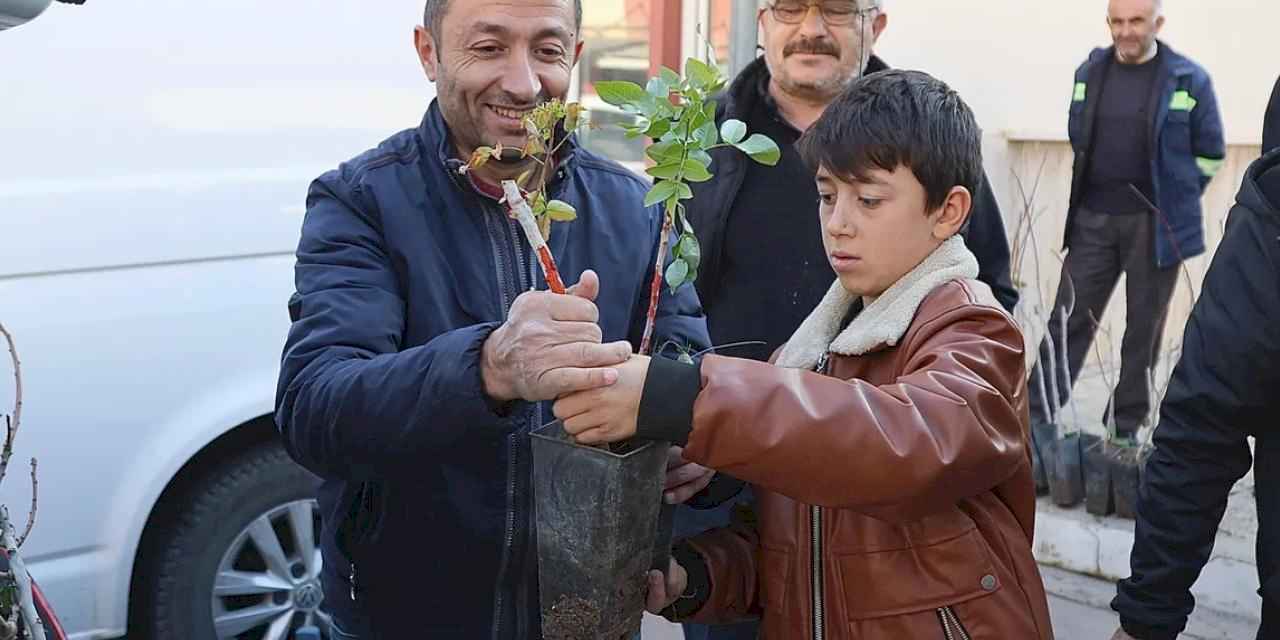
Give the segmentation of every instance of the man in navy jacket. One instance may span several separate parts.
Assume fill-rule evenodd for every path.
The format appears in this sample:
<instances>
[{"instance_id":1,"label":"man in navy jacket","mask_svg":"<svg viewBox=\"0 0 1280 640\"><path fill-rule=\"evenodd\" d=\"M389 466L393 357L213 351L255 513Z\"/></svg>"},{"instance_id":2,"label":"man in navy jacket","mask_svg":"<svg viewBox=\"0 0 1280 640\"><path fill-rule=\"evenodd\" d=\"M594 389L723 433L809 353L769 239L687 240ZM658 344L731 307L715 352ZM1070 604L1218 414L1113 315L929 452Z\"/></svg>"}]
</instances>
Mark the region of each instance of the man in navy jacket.
<instances>
[{"instance_id":1,"label":"man in navy jacket","mask_svg":"<svg viewBox=\"0 0 1280 640\"><path fill-rule=\"evenodd\" d=\"M317 179L310 188L296 267L296 293L289 303L293 323L283 355L276 419L290 455L323 479L321 492L324 607L333 615L339 637L530 638L540 635L536 559L531 523L529 430L553 419L545 402L565 393L611 384L609 366L626 361L641 337L661 225L659 209L642 206L647 183L626 170L571 143L554 159L548 195L576 206L578 220L554 225L548 242L565 277L584 276L569 296L547 292L519 225L508 217L495 185L524 171L530 161L508 157L463 175L463 162L480 145L524 146L523 115L542 100L564 97L580 50L580 1L430 0L415 39L420 61L439 92L419 127L401 132ZM656 340L699 349L707 344L705 324L692 286L661 297ZM695 484L710 478L697 472Z\"/></svg>"},{"instance_id":2,"label":"man in navy jacket","mask_svg":"<svg viewBox=\"0 0 1280 640\"><path fill-rule=\"evenodd\" d=\"M1057 358L1049 360L1047 340L1032 375L1031 412L1033 422L1053 421L1051 406L1065 406L1095 336L1098 321L1122 273L1126 274L1127 322L1122 341L1120 374L1104 421L1113 419L1116 436L1132 439L1150 414L1148 373L1156 361L1169 306L1184 261L1204 253L1205 241L1201 205L1202 194L1226 157L1222 122L1211 79L1204 68L1156 38L1165 20L1159 0L1111 0L1107 18L1115 44L1094 50L1076 72L1067 125L1074 156L1072 186L1064 239L1067 255L1050 325L1057 328L1061 312L1070 307L1065 339L1055 330L1053 345ZM1069 376L1062 371L1063 352L1067 354ZM1057 368L1039 365L1057 361ZM1048 397L1056 389L1057 403Z\"/></svg>"}]
</instances>

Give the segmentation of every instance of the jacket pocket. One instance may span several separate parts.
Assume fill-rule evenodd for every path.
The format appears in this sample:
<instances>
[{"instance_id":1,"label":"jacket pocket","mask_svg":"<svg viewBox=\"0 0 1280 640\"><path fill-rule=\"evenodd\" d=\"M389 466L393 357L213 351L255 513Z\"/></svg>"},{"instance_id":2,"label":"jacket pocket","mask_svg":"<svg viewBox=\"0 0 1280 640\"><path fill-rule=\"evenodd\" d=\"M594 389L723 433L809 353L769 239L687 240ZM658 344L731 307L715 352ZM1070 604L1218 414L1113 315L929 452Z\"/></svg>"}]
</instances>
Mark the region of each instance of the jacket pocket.
<instances>
[{"instance_id":1,"label":"jacket pocket","mask_svg":"<svg viewBox=\"0 0 1280 640\"><path fill-rule=\"evenodd\" d=\"M1001 588L990 550L975 527L951 538L904 549L841 556L836 559L844 591L849 620L855 621L936 611L941 608L991 595Z\"/></svg>"},{"instance_id":2,"label":"jacket pocket","mask_svg":"<svg viewBox=\"0 0 1280 640\"><path fill-rule=\"evenodd\" d=\"M345 503L345 508L341 511L342 519L337 526L336 533L337 547L353 565L357 562L361 550L368 547L377 533L381 523L383 510L383 491L381 483L373 481L361 482L353 494Z\"/></svg>"}]
</instances>

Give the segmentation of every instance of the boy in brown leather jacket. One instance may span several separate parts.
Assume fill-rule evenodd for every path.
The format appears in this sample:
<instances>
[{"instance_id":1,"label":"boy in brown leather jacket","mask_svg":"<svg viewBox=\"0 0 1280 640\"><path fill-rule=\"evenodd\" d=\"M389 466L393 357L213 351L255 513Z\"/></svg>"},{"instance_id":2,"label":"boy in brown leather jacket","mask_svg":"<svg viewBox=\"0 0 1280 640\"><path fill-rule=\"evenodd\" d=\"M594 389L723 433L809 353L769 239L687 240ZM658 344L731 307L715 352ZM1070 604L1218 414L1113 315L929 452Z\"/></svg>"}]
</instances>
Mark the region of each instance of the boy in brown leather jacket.
<instances>
[{"instance_id":1,"label":"boy in brown leather jacket","mask_svg":"<svg viewBox=\"0 0 1280 640\"><path fill-rule=\"evenodd\" d=\"M685 444L684 458L753 483L758 494L754 518L677 543L669 572L651 574L648 607L671 618L716 623L760 616L763 638L850 640L923 638L1016 640L1052 638L1045 593L1032 553L1035 499L1029 450L1023 335L986 286L976 280L978 264L959 236L981 177L980 131L968 106L944 84L921 72L888 71L861 78L833 103L797 145L803 157L816 169L824 243L836 277L830 292L769 364L708 355L698 366L638 356L621 366L614 386L561 398L554 411L580 443L611 442L636 437Z\"/></svg>"}]
</instances>

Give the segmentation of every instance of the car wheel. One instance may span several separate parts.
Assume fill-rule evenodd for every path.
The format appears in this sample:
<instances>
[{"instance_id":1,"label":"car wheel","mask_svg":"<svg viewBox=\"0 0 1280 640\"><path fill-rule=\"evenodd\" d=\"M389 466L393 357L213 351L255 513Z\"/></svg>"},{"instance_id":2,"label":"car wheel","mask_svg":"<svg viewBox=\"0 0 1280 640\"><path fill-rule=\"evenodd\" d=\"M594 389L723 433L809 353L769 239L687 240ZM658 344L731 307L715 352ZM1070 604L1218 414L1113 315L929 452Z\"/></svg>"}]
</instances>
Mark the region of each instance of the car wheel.
<instances>
[{"instance_id":1,"label":"car wheel","mask_svg":"<svg viewBox=\"0 0 1280 640\"><path fill-rule=\"evenodd\" d=\"M320 609L323 597L320 586L319 513L314 497L320 480L293 462L278 444L250 450L211 473L189 492L184 508L161 536L149 582L150 619L143 623L152 638L187 638L193 640L287 640L302 627L315 627L327 634L329 621Z\"/></svg>"}]
</instances>

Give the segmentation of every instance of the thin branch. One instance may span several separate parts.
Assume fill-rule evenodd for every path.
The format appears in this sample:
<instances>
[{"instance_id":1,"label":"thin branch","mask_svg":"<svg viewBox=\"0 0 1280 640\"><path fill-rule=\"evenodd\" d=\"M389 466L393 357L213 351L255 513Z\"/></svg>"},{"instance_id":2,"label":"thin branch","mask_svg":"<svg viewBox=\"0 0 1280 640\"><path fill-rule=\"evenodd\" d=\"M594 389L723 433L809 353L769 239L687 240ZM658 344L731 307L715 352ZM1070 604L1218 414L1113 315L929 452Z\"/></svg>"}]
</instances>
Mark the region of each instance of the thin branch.
<instances>
[{"instance_id":1,"label":"thin branch","mask_svg":"<svg viewBox=\"0 0 1280 640\"><path fill-rule=\"evenodd\" d=\"M0 542L8 557L11 572L18 594L18 609L30 640L45 640L46 637L42 621L37 614L32 596L33 590L32 580L19 553L15 540L15 532L6 507L0 506Z\"/></svg>"},{"instance_id":2,"label":"thin branch","mask_svg":"<svg viewBox=\"0 0 1280 640\"><path fill-rule=\"evenodd\" d=\"M37 460L33 457L30 461L31 470L30 473L32 488L32 492L31 505L25 530L17 542L17 547L21 548L25 543L32 531L35 523L38 503L38 497Z\"/></svg>"},{"instance_id":3,"label":"thin branch","mask_svg":"<svg viewBox=\"0 0 1280 640\"><path fill-rule=\"evenodd\" d=\"M8 464L12 454L14 441L21 424L21 415L23 404L23 385L21 373L21 366L15 343L12 336L2 323L0 323L0 333L4 336L10 354L15 382L15 391L14 408L11 416L6 416L6 433L3 449L0 453L0 483L2 483L7 471Z\"/></svg>"},{"instance_id":4,"label":"thin branch","mask_svg":"<svg viewBox=\"0 0 1280 640\"><path fill-rule=\"evenodd\" d=\"M1071 408L1073 420L1076 425L1080 424L1078 405L1072 384L1069 366L1068 337L1067 323L1069 317L1074 314L1077 303L1077 296L1072 277L1065 267L1065 260L1059 257L1062 268L1061 278L1065 286L1066 299L1060 309L1060 329L1062 341L1061 347L1062 357L1062 368L1063 378L1068 386L1068 401Z\"/></svg>"},{"instance_id":5,"label":"thin branch","mask_svg":"<svg viewBox=\"0 0 1280 640\"><path fill-rule=\"evenodd\" d=\"M1089 317L1095 328L1095 335L1094 346L1104 380L1104 384L1108 387L1110 396L1105 420L1109 442L1115 439L1116 435L1115 410L1115 378L1109 365L1110 359L1102 355L1101 342L1097 336L1105 337L1107 341L1108 351L1113 347L1113 341L1109 327L1104 327L1090 309Z\"/></svg>"}]
</instances>

